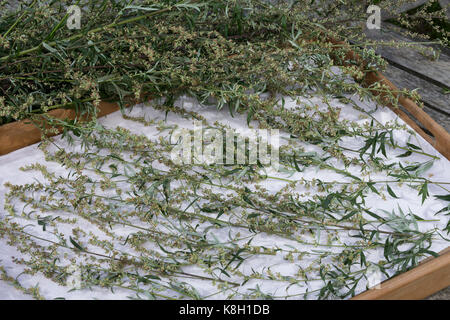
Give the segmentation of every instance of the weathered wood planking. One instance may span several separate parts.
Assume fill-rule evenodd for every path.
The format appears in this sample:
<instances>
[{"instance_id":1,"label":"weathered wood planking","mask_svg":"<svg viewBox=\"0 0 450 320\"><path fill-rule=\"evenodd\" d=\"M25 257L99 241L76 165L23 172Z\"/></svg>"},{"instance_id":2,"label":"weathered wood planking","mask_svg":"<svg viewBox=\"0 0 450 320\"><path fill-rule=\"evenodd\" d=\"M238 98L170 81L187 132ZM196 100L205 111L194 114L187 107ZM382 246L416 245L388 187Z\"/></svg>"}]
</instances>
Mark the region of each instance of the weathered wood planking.
<instances>
[{"instance_id":1,"label":"weathered wood planking","mask_svg":"<svg viewBox=\"0 0 450 320\"><path fill-rule=\"evenodd\" d=\"M442 51L437 61L421 53L419 49L410 47L394 48L387 46L380 46L375 49L377 53L383 57L392 65L417 76L442 88L450 88L450 56L447 50ZM414 41L394 31L392 25L383 22L381 30L369 30L365 33L369 39L380 41L393 41L399 43L411 42ZM415 45L426 50L427 45Z\"/></svg>"},{"instance_id":2,"label":"weathered wood planking","mask_svg":"<svg viewBox=\"0 0 450 320\"><path fill-rule=\"evenodd\" d=\"M410 90L417 89L425 105L436 110L439 110L442 114L450 117L450 107L449 103L450 99L450 93L446 94L444 89L416 76L396 67L389 65L383 74L398 87L401 89L406 88Z\"/></svg>"},{"instance_id":3,"label":"weathered wood planking","mask_svg":"<svg viewBox=\"0 0 450 320\"><path fill-rule=\"evenodd\" d=\"M428 82L405 71L389 65L384 73L388 79L392 81L395 85L401 89L406 88L410 90L418 88L418 91L425 105L423 110L427 113L437 122L441 124L450 133L450 106L448 101L450 100L450 94L445 94L443 89Z\"/></svg>"},{"instance_id":4,"label":"weathered wood planking","mask_svg":"<svg viewBox=\"0 0 450 320\"><path fill-rule=\"evenodd\" d=\"M384 73L395 85L401 89L406 88L410 90L417 89L422 98L425 106L423 110L446 129L450 133L450 95L444 93L449 90L450 82L450 50L431 43L425 43L418 46L423 49L428 47L432 47L441 51L440 59L434 60L420 52L421 50L410 47L396 48L381 46L376 48L376 52L388 61L389 65ZM401 29L388 23L383 22L382 30L370 30L366 32L369 39L380 41L413 42L417 40L406 37L399 33ZM407 111L407 115L414 119ZM421 125L415 121L423 129Z\"/></svg>"}]
</instances>

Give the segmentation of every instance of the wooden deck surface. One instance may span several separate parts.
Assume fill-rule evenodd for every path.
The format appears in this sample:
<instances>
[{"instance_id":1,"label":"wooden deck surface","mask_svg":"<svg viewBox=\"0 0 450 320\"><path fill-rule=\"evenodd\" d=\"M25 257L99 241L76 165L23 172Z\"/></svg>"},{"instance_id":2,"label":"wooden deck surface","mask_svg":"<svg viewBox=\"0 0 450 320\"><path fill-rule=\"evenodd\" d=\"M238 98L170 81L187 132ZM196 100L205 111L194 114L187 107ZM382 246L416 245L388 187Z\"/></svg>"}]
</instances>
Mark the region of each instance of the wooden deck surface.
<instances>
[{"instance_id":1,"label":"wooden deck surface","mask_svg":"<svg viewBox=\"0 0 450 320\"><path fill-rule=\"evenodd\" d=\"M384 74L392 82L401 89L406 88L412 90L417 88L425 106L424 110L450 133L450 48L441 47L431 43L424 43L419 45L416 44L414 48L410 47L395 48L384 46L376 47L376 52L382 56L389 64ZM424 42L424 40L412 39L401 34L401 29L383 21L382 29L366 31L369 39L376 40L412 43L417 41ZM437 58L433 57L430 47L441 52Z\"/></svg>"}]
</instances>

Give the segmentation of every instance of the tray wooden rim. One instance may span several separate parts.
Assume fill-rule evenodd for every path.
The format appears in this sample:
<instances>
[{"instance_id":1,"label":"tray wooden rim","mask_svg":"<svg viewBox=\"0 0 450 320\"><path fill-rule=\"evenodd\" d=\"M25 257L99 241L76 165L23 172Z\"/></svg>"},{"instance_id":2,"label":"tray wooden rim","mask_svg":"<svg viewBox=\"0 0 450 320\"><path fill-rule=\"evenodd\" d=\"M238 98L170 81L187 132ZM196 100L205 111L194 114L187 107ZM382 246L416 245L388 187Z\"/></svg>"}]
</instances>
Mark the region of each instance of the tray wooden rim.
<instances>
[{"instance_id":1,"label":"tray wooden rim","mask_svg":"<svg viewBox=\"0 0 450 320\"><path fill-rule=\"evenodd\" d=\"M413 269L399 275L386 280L380 284L357 295L349 300L418 300L426 298L435 293L450 286L450 247L448 247L440 252L440 256L435 258L430 258L426 259Z\"/></svg>"}]
</instances>

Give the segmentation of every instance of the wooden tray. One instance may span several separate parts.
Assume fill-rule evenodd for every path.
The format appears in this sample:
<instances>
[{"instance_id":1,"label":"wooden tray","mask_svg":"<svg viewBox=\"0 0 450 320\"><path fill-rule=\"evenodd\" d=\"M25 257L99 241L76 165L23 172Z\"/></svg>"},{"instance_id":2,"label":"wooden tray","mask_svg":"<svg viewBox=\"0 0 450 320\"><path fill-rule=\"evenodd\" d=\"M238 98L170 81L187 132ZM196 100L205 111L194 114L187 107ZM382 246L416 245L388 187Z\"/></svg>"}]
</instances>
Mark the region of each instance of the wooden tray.
<instances>
[{"instance_id":1,"label":"wooden tray","mask_svg":"<svg viewBox=\"0 0 450 320\"><path fill-rule=\"evenodd\" d=\"M438 291L450 286L450 246L441 252L439 257L427 259L411 270L381 283L377 288L368 290L352 298L352 300L407 299L423 299ZM398 94L398 88L379 72L367 73L362 85L369 88L376 83L385 84L396 96L401 106L406 110L425 128L432 133L433 138L423 130L403 111L399 108L394 107L391 103L387 102L385 104L444 156L450 160L450 134L411 100ZM41 141L41 130L28 120L24 120L0 126L0 156ZM97 116L101 117L119 110L119 106L115 103L101 102ZM76 115L73 110L58 109L47 113L51 116L60 119L74 119ZM361 58L349 49L348 54L353 60L361 61ZM332 43L346 45L342 42L331 40Z\"/></svg>"}]
</instances>

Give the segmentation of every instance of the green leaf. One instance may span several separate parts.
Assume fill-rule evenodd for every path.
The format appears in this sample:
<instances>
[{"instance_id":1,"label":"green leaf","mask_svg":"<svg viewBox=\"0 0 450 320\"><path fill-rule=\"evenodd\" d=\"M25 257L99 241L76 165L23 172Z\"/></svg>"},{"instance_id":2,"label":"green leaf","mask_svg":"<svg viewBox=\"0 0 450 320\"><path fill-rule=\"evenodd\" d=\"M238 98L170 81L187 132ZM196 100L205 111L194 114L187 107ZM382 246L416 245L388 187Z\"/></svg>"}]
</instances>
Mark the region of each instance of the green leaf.
<instances>
[{"instance_id":1,"label":"green leaf","mask_svg":"<svg viewBox=\"0 0 450 320\"><path fill-rule=\"evenodd\" d=\"M417 150L421 150L421 148L413 144L409 143L406 144L413 149Z\"/></svg>"},{"instance_id":2,"label":"green leaf","mask_svg":"<svg viewBox=\"0 0 450 320\"><path fill-rule=\"evenodd\" d=\"M378 190L374 187L375 183L371 182L368 182L367 185L373 192L379 195L379 194Z\"/></svg>"},{"instance_id":3,"label":"green leaf","mask_svg":"<svg viewBox=\"0 0 450 320\"><path fill-rule=\"evenodd\" d=\"M252 107L248 110L247 117L247 125L250 125L251 120L252 121L254 113L255 113L254 109Z\"/></svg>"},{"instance_id":4,"label":"green leaf","mask_svg":"<svg viewBox=\"0 0 450 320\"><path fill-rule=\"evenodd\" d=\"M352 211L352 212L346 215L339 220L341 221L346 220L358 213L358 211Z\"/></svg>"},{"instance_id":5,"label":"green leaf","mask_svg":"<svg viewBox=\"0 0 450 320\"><path fill-rule=\"evenodd\" d=\"M380 146L378 150L379 153L380 151L380 149L385 158L387 158L386 150L385 145L385 140L384 135L382 139L381 138Z\"/></svg>"},{"instance_id":6,"label":"green leaf","mask_svg":"<svg viewBox=\"0 0 450 320\"><path fill-rule=\"evenodd\" d=\"M424 221L424 219L423 218L411 213L412 216L418 221Z\"/></svg>"},{"instance_id":7,"label":"green leaf","mask_svg":"<svg viewBox=\"0 0 450 320\"><path fill-rule=\"evenodd\" d=\"M366 209L364 209L365 212L371 216L381 221L385 221L385 219L384 219L380 216Z\"/></svg>"},{"instance_id":8,"label":"green leaf","mask_svg":"<svg viewBox=\"0 0 450 320\"><path fill-rule=\"evenodd\" d=\"M439 257L439 254L433 251L424 249L424 250L421 251L428 254L429 254L436 258Z\"/></svg>"},{"instance_id":9,"label":"green leaf","mask_svg":"<svg viewBox=\"0 0 450 320\"><path fill-rule=\"evenodd\" d=\"M374 142L373 138L370 138L366 140L366 144L361 148L358 151L360 152L360 156L362 159L362 157L365 153L371 146Z\"/></svg>"},{"instance_id":10,"label":"green leaf","mask_svg":"<svg viewBox=\"0 0 450 320\"><path fill-rule=\"evenodd\" d=\"M397 198L398 199L397 195L396 195L389 185L387 185L387 190L390 195L394 198Z\"/></svg>"},{"instance_id":11,"label":"green leaf","mask_svg":"<svg viewBox=\"0 0 450 320\"><path fill-rule=\"evenodd\" d=\"M336 195L337 194L333 193L330 194L323 200L321 204L324 209L329 209L329 205L333 199L333 198L337 196Z\"/></svg>"},{"instance_id":12,"label":"green leaf","mask_svg":"<svg viewBox=\"0 0 450 320\"><path fill-rule=\"evenodd\" d=\"M210 213L218 212L218 208L207 207L203 207L199 209L203 212Z\"/></svg>"},{"instance_id":13,"label":"green leaf","mask_svg":"<svg viewBox=\"0 0 450 320\"><path fill-rule=\"evenodd\" d=\"M407 157L411 155L413 153L410 151L408 151L402 154L397 156L397 158Z\"/></svg>"},{"instance_id":14,"label":"green leaf","mask_svg":"<svg viewBox=\"0 0 450 320\"><path fill-rule=\"evenodd\" d=\"M390 243L389 238L387 238L384 245L384 255L388 262L390 260L389 257L391 254L393 247L392 243Z\"/></svg>"},{"instance_id":15,"label":"green leaf","mask_svg":"<svg viewBox=\"0 0 450 320\"><path fill-rule=\"evenodd\" d=\"M361 251L360 254L360 263L361 267L363 266L367 266L367 263L365 255L363 251Z\"/></svg>"},{"instance_id":16,"label":"green leaf","mask_svg":"<svg viewBox=\"0 0 450 320\"><path fill-rule=\"evenodd\" d=\"M416 164L418 163L411 165L410 165L406 167L403 168L402 166L403 171L404 169L407 172L411 172L416 170L422 165L420 164Z\"/></svg>"},{"instance_id":17,"label":"green leaf","mask_svg":"<svg viewBox=\"0 0 450 320\"><path fill-rule=\"evenodd\" d=\"M75 248L81 251L85 251L85 249L79 244L70 236L69 238L71 243L73 244Z\"/></svg>"},{"instance_id":18,"label":"green leaf","mask_svg":"<svg viewBox=\"0 0 450 320\"><path fill-rule=\"evenodd\" d=\"M433 166L434 162L433 160L429 160L431 161L426 162L421 165L420 166L416 171L416 175L419 176L423 174L427 171Z\"/></svg>"},{"instance_id":19,"label":"green leaf","mask_svg":"<svg viewBox=\"0 0 450 320\"><path fill-rule=\"evenodd\" d=\"M159 10L159 8L149 7L135 6L129 5L131 6L128 6L124 8L125 10L128 9L132 9L146 11L155 11Z\"/></svg>"},{"instance_id":20,"label":"green leaf","mask_svg":"<svg viewBox=\"0 0 450 320\"><path fill-rule=\"evenodd\" d=\"M449 201L450 203L450 194L446 195L436 195L435 198L446 201Z\"/></svg>"},{"instance_id":21,"label":"green leaf","mask_svg":"<svg viewBox=\"0 0 450 320\"><path fill-rule=\"evenodd\" d=\"M389 131L389 136L390 142L393 147L395 147L395 143L393 135L393 131L391 131L393 130Z\"/></svg>"},{"instance_id":22,"label":"green leaf","mask_svg":"<svg viewBox=\"0 0 450 320\"><path fill-rule=\"evenodd\" d=\"M144 277L148 279L161 280L161 278L157 276L153 275L149 275L151 274L144 276Z\"/></svg>"},{"instance_id":23,"label":"green leaf","mask_svg":"<svg viewBox=\"0 0 450 320\"><path fill-rule=\"evenodd\" d=\"M44 42L42 44L43 47L52 53L55 53L59 51L57 50L48 44Z\"/></svg>"},{"instance_id":24,"label":"green leaf","mask_svg":"<svg viewBox=\"0 0 450 320\"><path fill-rule=\"evenodd\" d=\"M169 179L165 179L163 182L163 189L164 195L166 199L166 202L169 202L169 200L171 192L170 185L170 181Z\"/></svg>"},{"instance_id":25,"label":"green leaf","mask_svg":"<svg viewBox=\"0 0 450 320\"><path fill-rule=\"evenodd\" d=\"M162 279L157 276L153 275L147 275L139 277L138 278L138 283L142 283L147 284L151 282L150 279L153 280L160 280Z\"/></svg>"},{"instance_id":26,"label":"green leaf","mask_svg":"<svg viewBox=\"0 0 450 320\"><path fill-rule=\"evenodd\" d=\"M428 191L428 186L426 181L422 186L419 192L419 196L422 195L422 205L426 199L427 198L429 194Z\"/></svg>"},{"instance_id":27,"label":"green leaf","mask_svg":"<svg viewBox=\"0 0 450 320\"><path fill-rule=\"evenodd\" d=\"M188 2L184 2L186 3L177 4L176 7L181 8L190 9L188 8L193 9L199 12L200 12L200 7L206 4L204 3L200 3L192 4Z\"/></svg>"},{"instance_id":28,"label":"green leaf","mask_svg":"<svg viewBox=\"0 0 450 320\"><path fill-rule=\"evenodd\" d=\"M252 206L254 206L253 202L251 200L247 195L243 194L242 196L243 200Z\"/></svg>"},{"instance_id":29,"label":"green leaf","mask_svg":"<svg viewBox=\"0 0 450 320\"><path fill-rule=\"evenodd\" d=\"M374 138L373 137L372 150L370 156L372 159L375 156L376 148L377 141L379 136L377 131Z\"/></svg>"},{"instance_id":30,"label":"green leaf","mask_svg":"<svg viewBox=\"0 0 450 320\"><path fill-rule=\"evenodd\" d=\"M448 212L446 211L450 212L450 205L448 205L448 206L441 209L437 212L434 214L436 215L443 212ZM450 221L449 222L450 224Z\"/></svg>"},{"instance_id":31,"label":"green leaf","mask_svg":"<svg viewBox=\"0 0 450 320\"><path fill-rule=\"evenodd\" d=\"M303 172L302 171L300 168L296 159L296 155L294 152L293 159L295 169L299 172Z\"/></svg>"}]
</instances>

